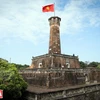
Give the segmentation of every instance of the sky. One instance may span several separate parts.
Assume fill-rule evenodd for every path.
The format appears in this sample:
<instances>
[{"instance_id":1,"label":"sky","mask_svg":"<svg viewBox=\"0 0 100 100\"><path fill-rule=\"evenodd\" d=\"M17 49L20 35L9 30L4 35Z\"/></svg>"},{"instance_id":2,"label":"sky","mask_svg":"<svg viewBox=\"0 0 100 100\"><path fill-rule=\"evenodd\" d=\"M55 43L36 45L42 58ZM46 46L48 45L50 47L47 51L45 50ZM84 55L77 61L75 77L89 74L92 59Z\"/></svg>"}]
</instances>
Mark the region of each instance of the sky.
<instances>
[{"instance_id":1,"label":"sky","mask_svg":"<svg viewBox=\"0 0 100 100\"><path fill-rule=\"evenodd\" d=\"M78 56L80 61L86 61L90 62L95 61L100 62L100 0L0 0L0 58L2 58L17 64L26 64L31 65L31 60L33 55L33 57L48 53L49 41L49 35L50 29L48 20L51 16L55 16L53 12L43 13L42 11L42 7L49 4L55 3L55 15L60 17L61 18L60 31L61 49L61 53L64 54L71 55L76 54L74 55Z\"/></svg>"}]
</instances>

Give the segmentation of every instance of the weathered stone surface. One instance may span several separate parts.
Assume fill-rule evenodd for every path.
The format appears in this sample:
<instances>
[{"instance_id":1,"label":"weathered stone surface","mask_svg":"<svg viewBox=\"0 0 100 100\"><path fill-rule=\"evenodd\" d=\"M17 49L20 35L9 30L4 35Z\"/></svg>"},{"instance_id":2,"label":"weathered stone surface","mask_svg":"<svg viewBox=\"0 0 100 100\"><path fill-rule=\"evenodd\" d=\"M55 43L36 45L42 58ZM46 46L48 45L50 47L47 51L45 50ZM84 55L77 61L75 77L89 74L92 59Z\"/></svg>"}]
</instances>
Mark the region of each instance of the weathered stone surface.
<instances>
[{"instance_id":1,"label":"weathered stone surface","mask_svg":"<svg viewBox=\"0 0 100 100\"><path fill-rule=\"evenodd\" d=\"M42 88L41 89L39 88L40 89L37 88L38 91L34 91L36 90L36 87L30 87L31 89L33 88L33 91L28 88L27 91L28 91L27 98L29 100L100 100L100 90L99 86L100 88L100 83L96 84L82 85L80 85L67 88L53 89L54 90L48 89L46 90Z\"/></svg>"},{"instance_id":2,"label":"weathered stone surface","mask_svg":"<svg viewBox=\"0 0 100 100\"><path fill-rule=\"evenodd\" d=\"M20 71L20 73L26 81L30 84L34 86L37 86L49 88L66 87L75 85L95 83L100 82L100 79L98 79L99 73L100 75L100 70L96 69L76 69L78 68L74 69L76 68L72 69L71 68L69 69L45 69L39 68L41 69L27 69ZM93 73L91 72L94 72L95 79L94 77L91 77Z\"/></svg>"},{"instance_id":3,"label":"weathered stone surface","mask_svg":"<svg viewBox=\"0 0 100 100\"><path fill-rule=\"evenodd\" d=\"M35 57L32 58L32 62L31 66L33 66L33 68L59 68L57 69L62 68L80 68L80 66L79 61L77 56L74 56L62 54L46 54L44 55L43 55Z\"/></svg>"}]
</instances>

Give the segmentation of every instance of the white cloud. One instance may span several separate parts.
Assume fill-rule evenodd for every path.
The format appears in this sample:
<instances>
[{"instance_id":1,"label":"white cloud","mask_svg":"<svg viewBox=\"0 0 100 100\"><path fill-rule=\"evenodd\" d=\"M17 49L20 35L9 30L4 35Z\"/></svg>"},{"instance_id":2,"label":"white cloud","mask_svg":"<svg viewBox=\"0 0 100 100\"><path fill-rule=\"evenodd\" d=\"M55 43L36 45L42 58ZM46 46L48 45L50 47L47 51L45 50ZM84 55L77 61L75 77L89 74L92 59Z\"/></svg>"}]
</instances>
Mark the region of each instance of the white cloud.
<instances>
[{"instance_id":1,"label":"white cloud","mask_svg":"<svg viewBox=\"0 0 100 100\"><path fill-rule=\"evenodd\" d=\"M18 38L33 42L34 44L38 44L38 43L46 40L49 35L49 27L48 18L54 14L52 13L42 13L42 6L47 4L52 3L53 0L48 1L46 0L39 0L35 1L31 0L3 0L5 1L0 1L0 39L7 38L11 37ZM93 6L95 2L92 1L94 0L71 0L70 2L66 3L63 10L57 10L63 6L57 8L56 11L56 15L60 16L62 18L61 25L61 33L69 33L67 34L76 33L82 30L83 28L88 26L93 27L91 26L96 27L100 26L100 15L99 10L100 8L94 8L90 9L89 6L91 5Z\"/></svg>"},{"instance_id":2,"label":"white cloud","mask_svg":"<svg viewBox=\"0 0 100 100\"><path fill-rule=\"evenodd\" d=\"M93 2L91 1L90 3L90 0L86 0L88 1L84 0L83 1L81 0L72 0L69 4L65 5L65 8L61 16L62 18L62 24L61 28L63 33L67 32L69 33L70 31L70 35L72 33L78 33L76 32L84 29L84 27L96 27L97 25L100 26L100 20L99 16L100 18L100 12L99 14L100 7L98 8L92 7L94 8L89 8L90 5L93 6Z\"/></svg>"}]
</instances>

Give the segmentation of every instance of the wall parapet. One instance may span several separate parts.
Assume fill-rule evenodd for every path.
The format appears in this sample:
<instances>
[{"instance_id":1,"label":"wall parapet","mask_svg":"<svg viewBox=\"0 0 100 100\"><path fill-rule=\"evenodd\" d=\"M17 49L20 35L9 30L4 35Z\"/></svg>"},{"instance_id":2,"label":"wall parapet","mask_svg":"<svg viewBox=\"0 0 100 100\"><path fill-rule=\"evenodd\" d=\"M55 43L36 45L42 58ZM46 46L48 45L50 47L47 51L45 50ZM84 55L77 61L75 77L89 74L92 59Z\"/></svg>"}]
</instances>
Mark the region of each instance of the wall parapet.
<instances>
[{"instance_id":1,"label":"wall parapet","mask_svg":"<svg viewBox=\"0 0 100 100\"><path fill-rule=\"evenodd\" d=\"M99 78L100 72L100 70L96 69L82 69L78 68L74 69L76 68L71 69L73 68L67 69L49 69L41 68L37 68L35 69L30 69L20 70L19 72L23 77L25 80L25 81L34 86L37 86L44 87L44 86L48 88L56 88L70 86L83 84L87 84L100 82L100 76Z\"/></svg>"},{"instance_id":2,"label":"wall parapet","mask_svg":"<svg viewBox=\"0 0 100 100\"><path fill-rule=\"evenodd\" d=\"M74 86L65 88L55 89L50 90L52 89L46 89L46 90L42 88L40 89L41 88L37 89L39 88L36 89L36 88L32 90L33 87L30 86L30 88L27 89L28 93L29 93L28 98L29 99L27 100L31 100L32 99L33 100L67 100L65 99L70 100L100 100L100 83L95 83L97 84L82 85ZM34 91L37 90L39 91ZM30 89L31 88L31 91ZM32 98L30 99L29 98Z\"/></svg>"}]
</instances>

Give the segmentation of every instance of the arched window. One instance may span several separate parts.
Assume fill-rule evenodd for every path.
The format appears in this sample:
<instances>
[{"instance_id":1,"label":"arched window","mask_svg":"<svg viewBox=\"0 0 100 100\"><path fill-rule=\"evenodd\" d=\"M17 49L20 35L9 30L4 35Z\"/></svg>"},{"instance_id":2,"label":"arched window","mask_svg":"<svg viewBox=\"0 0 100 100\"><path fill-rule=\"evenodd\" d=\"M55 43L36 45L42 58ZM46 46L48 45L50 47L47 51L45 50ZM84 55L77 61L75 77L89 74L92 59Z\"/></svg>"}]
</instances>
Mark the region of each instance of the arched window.
<instances>
[{"instance_id":1,"label":"arched window","mask_svg":"<svg viewBox=\"0 0 100 100\"><path fill-rule=\"evenodd\" d=\"M67 68L70 68L70 64L67 62L66 64Z\"/></svg>"},{"instance_id":2,"label":"arched window","mask_svg":"<svg viewBox=\"0 0 100 100\"><path fill-rule=\"evenodd\" d=\"M38 69L39 68L43 67L42 66L42 63L39 63Z\"/></svg>"}]
</instances>

